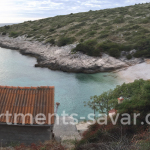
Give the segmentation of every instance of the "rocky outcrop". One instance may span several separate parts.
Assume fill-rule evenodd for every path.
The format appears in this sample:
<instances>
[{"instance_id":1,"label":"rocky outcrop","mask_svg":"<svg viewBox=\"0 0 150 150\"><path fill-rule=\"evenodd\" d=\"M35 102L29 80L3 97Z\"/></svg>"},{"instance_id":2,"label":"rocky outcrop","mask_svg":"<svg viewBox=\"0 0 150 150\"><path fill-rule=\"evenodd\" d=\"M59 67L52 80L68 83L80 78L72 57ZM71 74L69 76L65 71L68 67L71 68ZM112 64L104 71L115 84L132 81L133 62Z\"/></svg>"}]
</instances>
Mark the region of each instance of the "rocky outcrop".
<instances>
[{"instance_id":1,"label":"rocky outcrop","mask_svg":"<svg viewBox=\"0 0 150 150\"><path fill-rule=\"evenodd\" d=\"M19 50L22 54L27 55L33 56L37 58L37 64L34 65L37 67L47 67L53 70L61 70L67 72L93 73L100 72L111 71L129 66L129 64L123 60L116 59L106 54L103 54L102 57L91 57L86 55L79 52L78 52L74 54L70 50L76 46L76 44L69 45L62 47L52 46L49 44L45 44L41 42L33 41L30 39L23 36L15 38L9 38L11 37L1 35L0 38L0 46L2 47Z\"/></svg>"}]
</instances>

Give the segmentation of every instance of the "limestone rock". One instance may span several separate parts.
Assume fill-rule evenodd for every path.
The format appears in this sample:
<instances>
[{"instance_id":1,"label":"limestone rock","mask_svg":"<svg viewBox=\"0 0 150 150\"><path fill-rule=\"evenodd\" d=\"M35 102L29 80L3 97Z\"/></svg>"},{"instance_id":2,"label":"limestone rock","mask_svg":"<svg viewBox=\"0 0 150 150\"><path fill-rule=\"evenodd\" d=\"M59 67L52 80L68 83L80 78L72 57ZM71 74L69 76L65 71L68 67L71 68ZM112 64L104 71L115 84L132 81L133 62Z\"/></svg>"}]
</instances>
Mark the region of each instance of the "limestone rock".
<instances>
[{"instance_id":1,"label":"limestone rock","mask_svg":"<svg viewBox=\"0 0 150 150\"><path fill-rule=\"evenodd\" d=\"M0 46L8 48L15 49L19 50L22 54L26 55L30 55L36 57L37 59L38 64L34 65L37 67L47 67L53 70L61 70L67 72L73 72L92 73L108 71L111 71L129 66L128 62L126 60L122 59L117 59L106 54L102 54L102 57L94 57L88 56L82 53L78 52L74 54L70 51L75 47L76 47L76 44L73 44L61 47L56 46L52 46L49 44L45 44L41 42L34 41L30 41L30 39L27 39L26 36L21 36L16 38L12 38L7 36L2 36L1 34L0 39Z\"/></svg>"}]
</instances>

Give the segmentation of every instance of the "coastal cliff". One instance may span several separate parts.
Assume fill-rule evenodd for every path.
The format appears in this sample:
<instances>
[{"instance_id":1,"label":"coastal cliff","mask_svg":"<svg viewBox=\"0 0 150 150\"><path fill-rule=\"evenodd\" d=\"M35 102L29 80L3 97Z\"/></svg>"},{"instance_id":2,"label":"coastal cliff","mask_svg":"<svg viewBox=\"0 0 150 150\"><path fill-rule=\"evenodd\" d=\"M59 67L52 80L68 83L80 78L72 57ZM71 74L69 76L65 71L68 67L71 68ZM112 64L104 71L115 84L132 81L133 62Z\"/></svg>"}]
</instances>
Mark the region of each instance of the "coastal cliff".
<instances>
[{"instance_id":1,"label":"coastal cliff","mask_svg":"<svg viewBox=\"0 0 150 150\"><path fill-rule=\"evenodd\" d=\"M113 71L117 69L128 67L128 66L142 62L142 59L138 59L136 58L129 61L127 61L124 59L117 59L108 55L103 53L104 54L100 57L94 57L88 56L80 52L74 53L70 52L75 46L76 48L76 44L72 44L65 46L62 47L54 46L40 42L36 41L32 41L30 38L26 38L26 36L20 36L16 38L12 38L6 35L5 36L1 35L0 38L0 46L2 47L19 50L21 54L33 56L37 58L37 64L35 64L35 67L46 67L53 70L60 70L66 72L88 73L92 73Z\"/></svg>"}]
</instances>

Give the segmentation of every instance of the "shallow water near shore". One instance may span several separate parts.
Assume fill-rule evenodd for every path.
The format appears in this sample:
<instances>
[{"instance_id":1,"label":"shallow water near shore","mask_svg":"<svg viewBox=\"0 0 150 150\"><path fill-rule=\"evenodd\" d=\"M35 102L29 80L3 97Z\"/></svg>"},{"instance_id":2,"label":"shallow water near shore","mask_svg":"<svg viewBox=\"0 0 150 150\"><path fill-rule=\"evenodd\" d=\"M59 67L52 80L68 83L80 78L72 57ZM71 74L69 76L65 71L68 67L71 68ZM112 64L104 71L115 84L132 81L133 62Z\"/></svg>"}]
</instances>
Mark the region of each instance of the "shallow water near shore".
<instances>
[{"instance_id":1,"label":"shallow water near shore","mask_svg":"<svg viewBox=\"0 0 150 150\"><path fill-rule=\"evenodd\" d=\"M123 81L117 77L117 74L111 73L101 73L91 74L73 73L69 73L58 71L53 71L49 69L45 68L36 68L33 66L37 63L35 58L33 57L25 56L21 55L18 51L2 48L0 48L0 85L15 86L55 86L55 102L60 102L60 106L58 110L59 115L64 111L69 114L76 113L78 114L78 119L84 120L84 118L81 119L80 117L84 117L87 118L88 113L94 113L92 112L94 111L87 107L84 107L84 101L88 101L90 100L90 96L99 95L103 92L116 87L116 85L123 83Z\"/></svg>"}]
</instances>

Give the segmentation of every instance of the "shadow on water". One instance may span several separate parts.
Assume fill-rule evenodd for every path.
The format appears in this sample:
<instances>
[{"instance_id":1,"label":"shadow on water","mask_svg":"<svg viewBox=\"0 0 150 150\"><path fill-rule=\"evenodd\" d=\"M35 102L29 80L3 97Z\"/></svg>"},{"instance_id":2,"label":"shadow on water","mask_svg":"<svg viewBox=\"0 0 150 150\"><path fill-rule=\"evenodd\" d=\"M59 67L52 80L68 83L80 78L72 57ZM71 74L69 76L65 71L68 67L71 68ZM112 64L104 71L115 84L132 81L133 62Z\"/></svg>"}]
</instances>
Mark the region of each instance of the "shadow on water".
<instances>
[{"instance_id":1,"label":"shadow on water","mask_svg":"<svg viewBox=\"0 0 150 150\"><path fill-rule=\"evenodd\" d=\"M86 74L78 73L80 74L75 74L75 78L81 82L87 82L85 83L89 82L87 83L93 82L91 83L96 82L102 83L106 82L107 78L108 79L109 76L110 78L110 73L102 73L90 74ZM112 76L113 78L113 73Z\"/></svg>"}]
</instances>

